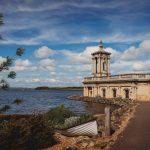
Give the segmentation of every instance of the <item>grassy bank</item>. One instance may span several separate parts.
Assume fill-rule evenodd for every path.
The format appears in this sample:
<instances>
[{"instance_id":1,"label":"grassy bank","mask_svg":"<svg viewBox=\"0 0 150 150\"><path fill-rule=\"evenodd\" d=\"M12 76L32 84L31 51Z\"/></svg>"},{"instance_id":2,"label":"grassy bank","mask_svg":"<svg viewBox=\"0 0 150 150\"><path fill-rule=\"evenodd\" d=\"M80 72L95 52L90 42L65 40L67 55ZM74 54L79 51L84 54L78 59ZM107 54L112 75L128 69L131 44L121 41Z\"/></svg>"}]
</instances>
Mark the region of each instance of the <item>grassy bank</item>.
<instances>
[{"instance_id":1,"label":"grassy bank","mask_svg":"<svg viewBox=\"0 0 150 150\"><path fill-rule=\"evenodd\" d=\"M58 143L59 142L55 139L54 134L55 128L60 129L62 129L67 128L86 121L92 117L88 115L83 115L76 117L75 114L63 105L60 105L59 107L53 108L42 114L26 115L5 115L1 114L0 117L0 147L1 147L5 150L15 149L16 150L32 150L41 149L45 148L50 147Z\"/></svg>"}]
</instances>

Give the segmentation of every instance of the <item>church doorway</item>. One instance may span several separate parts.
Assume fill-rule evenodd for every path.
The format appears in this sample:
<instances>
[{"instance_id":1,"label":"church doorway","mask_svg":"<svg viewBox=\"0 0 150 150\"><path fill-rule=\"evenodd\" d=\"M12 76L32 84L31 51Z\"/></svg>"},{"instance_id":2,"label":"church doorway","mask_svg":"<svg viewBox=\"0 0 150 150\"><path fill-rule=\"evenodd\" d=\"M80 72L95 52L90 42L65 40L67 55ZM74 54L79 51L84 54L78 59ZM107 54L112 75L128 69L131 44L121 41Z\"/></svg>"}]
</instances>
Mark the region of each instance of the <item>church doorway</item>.
<instances>
[{"instance_id":1,"label":"church doorway","mask_svg":"<svg viewBox=\"0 0 150 150\"><path fill-rule=\"evenodd\" d=\"M88 87L88 96L91 97L92 97L92 87Z\"/></svg>"},{"instance_id":2,"label":"church doorway","mask_svg":"<svg viewBox=\"0 0 150 150\"><path fill-rule=\"evenodd\" d=\"M117 90L116 89L112 89L112 93L114 99L115 98L117 97Z\"/></svg>"}]
</instances>

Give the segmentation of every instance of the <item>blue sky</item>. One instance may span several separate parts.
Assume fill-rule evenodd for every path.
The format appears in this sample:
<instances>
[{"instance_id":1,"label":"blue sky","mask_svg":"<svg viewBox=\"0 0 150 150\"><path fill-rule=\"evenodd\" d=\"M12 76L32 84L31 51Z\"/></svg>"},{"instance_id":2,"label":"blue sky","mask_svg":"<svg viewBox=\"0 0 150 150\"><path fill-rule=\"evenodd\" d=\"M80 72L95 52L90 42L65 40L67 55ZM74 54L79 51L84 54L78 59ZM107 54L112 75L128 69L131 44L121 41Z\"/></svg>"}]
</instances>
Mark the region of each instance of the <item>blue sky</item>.
<instances>
[{"instance_id":1,"label":"blue sky","mask_svg":"<svg viewBox=\"0 0 150 150\"><path fill-rule=\"evenodd\" d=\"M3 36L4 40L0 42L0 62L2 62L7 55L13 56L17 47L22 47L26 49L24 56L16 59L11 69L17 71L17 79L10 81L11 86L20 87L53 86L81 86L82 84L83 76L91 76L91 67L90 54L97 49L98 41L102 38L105 49L112 53L111 70L112 74L135 72L150 72L150 63L149 59L150 49L150 4L149 0L100 0L23 0L0 0L0 11L4 16L4 25L0 27L0 34ZM5 77L1 73L1 77Z\"/></svg>"}]
</instances>

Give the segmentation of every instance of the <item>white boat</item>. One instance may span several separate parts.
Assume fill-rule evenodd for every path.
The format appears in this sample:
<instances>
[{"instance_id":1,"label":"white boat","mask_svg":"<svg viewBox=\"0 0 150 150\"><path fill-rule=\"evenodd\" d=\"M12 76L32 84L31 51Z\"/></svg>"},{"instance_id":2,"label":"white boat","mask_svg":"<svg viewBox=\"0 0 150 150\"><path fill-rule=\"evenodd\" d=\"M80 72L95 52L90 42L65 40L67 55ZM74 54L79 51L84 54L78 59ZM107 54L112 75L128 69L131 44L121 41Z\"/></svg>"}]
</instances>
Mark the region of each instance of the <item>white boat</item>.
<instances>
[{"instance_id":1,"label":"white boat","mask_svg":"<svg viewBox=\"0 0 150 150\"><path fill-rule=\"evenodd\" d=\"M89 121L85 123L69 128L64 130L58 130L56 131L64 135L71 136L78 136L80 135L93 136L98 134L97 122L96 120L93 120Z\"/></svg>"}]
</instances>

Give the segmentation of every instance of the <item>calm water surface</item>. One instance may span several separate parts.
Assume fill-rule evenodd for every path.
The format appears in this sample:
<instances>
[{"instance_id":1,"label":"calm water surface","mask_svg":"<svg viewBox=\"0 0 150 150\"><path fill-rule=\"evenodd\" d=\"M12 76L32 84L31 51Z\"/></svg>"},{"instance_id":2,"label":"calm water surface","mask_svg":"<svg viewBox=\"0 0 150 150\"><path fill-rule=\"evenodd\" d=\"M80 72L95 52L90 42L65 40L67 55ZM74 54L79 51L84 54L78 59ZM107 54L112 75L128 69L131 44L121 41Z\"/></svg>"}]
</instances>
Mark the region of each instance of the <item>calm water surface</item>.
<instances>
[{"instance_id":1,"label":"calm water surface","mask_svg":"<svg viewBox=\"0 0 150 150\"><path fill-rule=\"evenodd\" d=\"M45 90L45 91L29 89L9 89L8 91L0 90L0 105L1 107L5 105L6 104L11 106L11 109L6 113L11 114L22 113L29 114L37 112L44 112L53 107L55 107L61 104L63 104L67 107L69 108L77 114L86 113L92 114L95 113L103 113L106 105L95 103L89 103L85 102L68 100L66 97L70 95L82 95L82 91L71 91L51 90L49 91ZM23 99L23 103L19 104L21 105L12 104L12 103L16 98L20 98Z\"/></svg>"}]
</instances>

